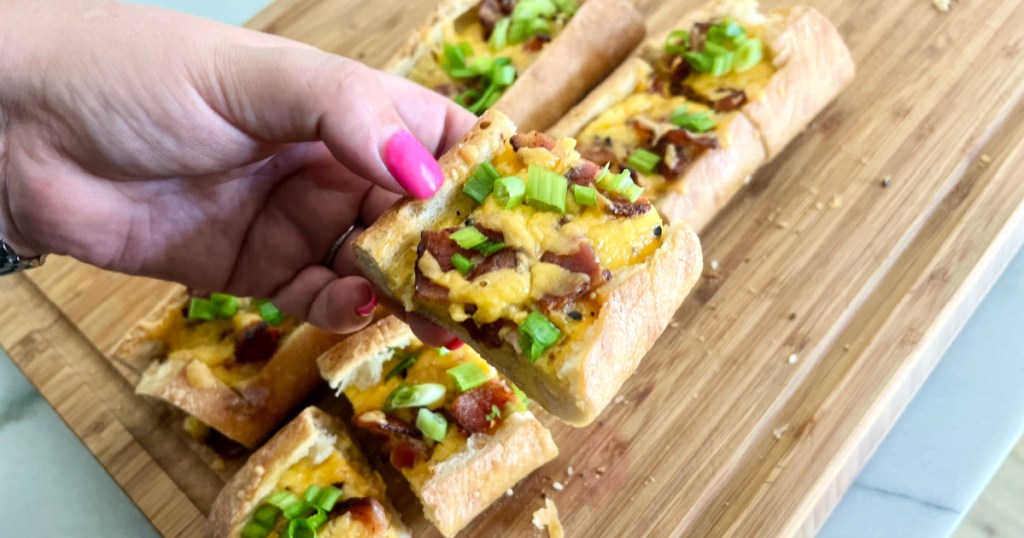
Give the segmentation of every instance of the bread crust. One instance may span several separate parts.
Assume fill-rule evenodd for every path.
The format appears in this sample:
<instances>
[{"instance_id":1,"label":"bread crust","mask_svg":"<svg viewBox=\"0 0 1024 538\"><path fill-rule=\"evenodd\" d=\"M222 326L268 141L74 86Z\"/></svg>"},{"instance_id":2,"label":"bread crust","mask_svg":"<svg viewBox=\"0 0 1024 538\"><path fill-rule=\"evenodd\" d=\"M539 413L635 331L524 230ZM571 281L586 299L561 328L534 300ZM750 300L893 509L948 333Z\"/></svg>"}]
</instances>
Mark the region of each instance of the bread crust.
<instances>
[{"instance_id":1,"label":"bread crust","mask_svg":"<svg viewBox=\"0 0 1024 538\"><path fill-rule=\"evenodd\" d=\"M376 481L383 492L383 480L370 467L339 419L311 406L305 409L250 457L246 464L238 471L219 493L211 509L209 523L212 535L218 538L237 537L262 499L272 493L284 472L294 464L309 454L311 449L318 443L329 443L339 449L353 468ZM399 515L387 498L381 499L390 515L393 527L399 536L405 537L410 536L402 523Z\"/></svg>"},{"instance_id":2,"label":"bread crust","mask_svg":"<svg viewBox=\"0 0 1024 538\"><path fill-rule=\"evenodd\" d=\"M420 230L436 228L453 222L455 210L465 215L472 210L472 201L458 195L462 184L477 164L491 159L515 131L514 125L501 113L493 110L485 114L474 128L440 160L447 181L434 197L425 201L405 200L397 204L361 236L354 245L357 262L370 279L412 310L445 327L479 352L485 359L549 412L567 423L582 426L593 421L633 371L662 332L700 274L703 264L698 237L687 224L679 223L666 227L663 243L647 263L620 275L600 289L602 309L583 337L565 356L571 356L555 375L532 365L516 354L510 345L494 350L474 340L465 328L451 320L444 306L422 303L416 300L413 270Z\"/></svg>"},{"instance_id":3,"label":"bread crust","mask_svg":"<svg viewBox=\"0 0 1024 538\"><path fill-rule=\"evenodd\" d=\"M644 19L629 0L586 0L561 33L547 45L531 66L518 76L516 81L493 106L510 117L522 130L539 130L550 126L624 59L645 37ZM385 70L406 77L420 58L438 46L442 39L442 24L457 18L479 5L479 0L451 0L442 3L424 25L386 65Z\"/></svg>"},{"instance_id":4,"label":"bread crust","mask_svg":"<svg viewBox=\"0 0 1024 538\"><path fill-rule=\"evenodd\" d=\"M249 448L257 447L321 381L315 359L335 344L343 340L345 336L325 332L305 324L301 325L284 340L275 354L259 373L240 388L232 388L216 377L206 364L198 360L165 360L167 352L157 336L168 321L188 303L188 293L183 288L164 301L145 319L133 328L117 347L114 356L131 364L148 364L136 388L136 393L163 399L195 417L235 441Z\"/></svg>"},{"instance_id":5,"label":"bread crust","mask_svg":"<svg viewBox=\"0 0 1024 538\"><path fill-rule=\"evenodd\" d=\"M730 122L721 148L704 152L656 203L669 222L687 222L699 233L735 195L758 168L784 148L852 79L854 68L849 52L835 28L824 16L812 8L798 7L778 10L766 17L758 12L756 0L716 0L682 17L672 28L686 28L695 23L730 16L745 24L762 25L765 30L765 42L777 70L760 98L744 106ZM661 56L666 33L648 40L637 50L637 56L628 60L548 131L555 136L575 136L601 113L628 97L653 70L651 63Z\"/></svg>"},{"instance_id":6,"label":"bread crust","mask_svg":"<svg viewBox=\"0 0 1024 538\"><path fill-rule=\"evenodd\" d=\"M425 517L435 525L444 536L454 536L507 490L538 468L556 457L558 450L549 431L528 411L508 415L497 430L489 435L476 434L469 438L465 447L442 462L430 465L424 478L407 476L414 492L421 501ZM394 317L388 317L371 325L345 343L336 346L318 359L323 376L332 387L340 391L365 379L364 389L378 382L383 375L382 364L391 357L390 349L408 345L413 335L408 326Z\"/></svg>"}]
</instances>

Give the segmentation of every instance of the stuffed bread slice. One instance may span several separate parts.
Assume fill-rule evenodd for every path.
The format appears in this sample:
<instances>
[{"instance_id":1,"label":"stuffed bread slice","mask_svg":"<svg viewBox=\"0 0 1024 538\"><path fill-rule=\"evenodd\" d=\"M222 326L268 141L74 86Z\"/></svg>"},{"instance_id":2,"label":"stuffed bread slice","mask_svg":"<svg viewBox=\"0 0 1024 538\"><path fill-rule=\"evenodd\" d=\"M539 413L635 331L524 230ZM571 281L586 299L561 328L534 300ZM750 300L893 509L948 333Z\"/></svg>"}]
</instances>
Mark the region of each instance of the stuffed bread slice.
<instances>
[{"instance_id":1,"label":"stuffed bread slice","mask_svg":"<svg viewBox=\"0 0 1024 538\"><path fill-rule=\"evenodd\" d=\"M589 424L609 402L665 328L700 274L703 259L697 237L685 223L667 225L626 175L607 173L575 152L575 141L567 138L556 141L540 133L517 134L511 120L493 109L439 161L447 179L435 196L427 201L402 200L357 239L354 248L359 267L378 285L411 311L415 311L451 330L553 415L574 425Z\"/></svg>"},{"instance_id":2,"label":"stuffed bread slice","mask_svg":"<svg viewBox=\"0 0 1024 538\"><path fill-rule=\"evenodd\" d=\"M757 168L782 150L854 77L853 61L840 35L827 19L811 7L781 8L766 16L759 13L755 0L720 0L683 17L667 35L652 39L550 130L554 136L575 136L580 142L579 152L598 163L611 162L613 170L630 169L669 221L685 221L699 231L730 201Z\"/></svg>"},{"instance_id":3,"label":"stuffed bread slice","mask_svg":"<svg viewBox=\"0 0 1024 538\"><path fill-rule=\"evenodd\" d=\"M527 408L525 396L499 375L466 345L453 351L429 347L416 340L408 326L392 316L375 323L317 359L324 378L353 404L356 424L385 439L392 463L404 474L423 506L425 516L446 536L454 536L501 495L530 473L557 456L558 450L549 432Z\"/></svg>"},{"instance_id":4,"label":"stuffed bread slice","mask_svg":"<svg viewBox=\"0 0 1024 538\"><path fill-rule=\"evenodd\" d=\"M551 125L628 55L644 37L643 18L627 0L444 0L434 14L388 64L385 69L446 95L478 114L494 105L527 129L540 129Z\"/></svg>"},{"instance_id":5,"label":"stuffed bread slice","mask_svg":"<svg viewBox=\"0 0 1024 538\"><path fill-rule=\"evenodd\" d=\"M316 367L316 357L344 338L297 322L283 315L270 303L214 293L213 299L193 298L182 287L160 304L119 343L113 355L129 364L146 368L135 392L165 400L231 439L249 448L257 447L322 380Z\"/></svg>"},{"instance_id":6,"label":"stuffed bread slice","mask_svg":"<svg viewBox=\"0 0 1024 538\"><path fill-rule=\"evenodd\" d=\"M214 502L210 516L211 534L217 538L315 537L324 538L394 538L410 536L387 497L384 481L369 465L339 420L314 407L309 406L249 458L247 462L225 486Z\"/></svg>"}]
</instances>

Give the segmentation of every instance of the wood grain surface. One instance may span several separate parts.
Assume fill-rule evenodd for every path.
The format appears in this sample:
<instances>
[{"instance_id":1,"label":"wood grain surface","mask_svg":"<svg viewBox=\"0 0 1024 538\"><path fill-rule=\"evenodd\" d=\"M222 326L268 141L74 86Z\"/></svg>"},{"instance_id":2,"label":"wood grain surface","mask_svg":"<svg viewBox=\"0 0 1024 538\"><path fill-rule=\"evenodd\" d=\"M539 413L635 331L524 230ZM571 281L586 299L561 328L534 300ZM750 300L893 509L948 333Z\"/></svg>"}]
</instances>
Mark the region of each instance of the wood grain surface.
<instances>
[{"instance_id":1,"label":"wood grain surface","mask_svg":"<svg viewBox=\"0 0 1024 538\"><path fill-rule=\"evenodd\" d=\"M578 430L550 423L562 455L516 487L514 496L501 498L463 534L467 536L538 535L529 522L545 494L555 499L569 536L770 536L811 534L817 529L1023 240L1024 64L1023 4L1011 0L955 3L952 13L939 14L927 0L810 0L838 26L858 62L858 79L781 155L757 174L752 184L704 233L705 259L714 264L615 403L590 427ZM0 307L5 313L0 342L158 529L169 536L196 536L218 488L241 459L220 459L182 434L177 413L131 394L137 372L105 358L115 342L171 285L103 272L66 259L55 259L37 271L0 280ZM330 0L278 0L248 25L380 65L429 11L433 2ZM637 0L653 34L699 2ZM401 482L388 473L397 502L418 536L435 536Z\"/></svg>"}]
</instances>

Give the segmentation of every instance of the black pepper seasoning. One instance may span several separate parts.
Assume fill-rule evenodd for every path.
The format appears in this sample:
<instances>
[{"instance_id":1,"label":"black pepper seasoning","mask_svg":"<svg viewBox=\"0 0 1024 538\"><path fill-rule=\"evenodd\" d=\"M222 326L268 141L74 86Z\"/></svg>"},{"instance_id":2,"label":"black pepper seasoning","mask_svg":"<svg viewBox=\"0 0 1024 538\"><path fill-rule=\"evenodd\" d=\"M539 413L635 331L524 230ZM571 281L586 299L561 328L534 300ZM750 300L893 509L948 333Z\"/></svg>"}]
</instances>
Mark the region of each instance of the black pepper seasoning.
<instances>
[{"instance_id":1,"label":"black pepper seasoning","mask_svg":"<svg viewBox=\"0 0 1024 538\"><path fill-rule=\"evenodd\" d=\"M583 316L580 312L576 311L571 311L567 313L568 317L574 320L575 321L581 321Z\"/></svg>"},{"instance_id":2,"label":"black pepper seasoning","mask_svg":"<svg viewBox=\"0 0 1024 538\"><path fill-rule=\"evenodd\" d=\"M660 225L655 227L654 232L654 236L657 237L661 237L663 231L661 226Z\"/></svg>"}]
</instances>

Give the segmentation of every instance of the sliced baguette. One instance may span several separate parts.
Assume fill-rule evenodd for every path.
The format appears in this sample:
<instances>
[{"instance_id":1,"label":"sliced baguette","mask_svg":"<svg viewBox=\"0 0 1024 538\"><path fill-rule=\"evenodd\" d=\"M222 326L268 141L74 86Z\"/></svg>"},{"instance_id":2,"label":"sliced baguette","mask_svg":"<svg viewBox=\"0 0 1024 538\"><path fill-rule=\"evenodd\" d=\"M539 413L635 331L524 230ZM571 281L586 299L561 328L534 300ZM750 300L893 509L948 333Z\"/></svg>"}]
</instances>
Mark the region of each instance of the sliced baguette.
<instances>
[{"instance_id":1,"label":"sliced baguette","mask_svg":"<svg viewBox=\"0 0 1024 538\"><path fill-rule=\"evenodd\" d=\"M352 471L356 472L368 483L373 495L384 507L390 524L383 536L393 538L410 536L399 515L386 496L385 484L379 475L371 469L363 455L349 436L341 421L315 407L308 407L251 456L247 462L222 489L212 507L209 520L211 534L216 538L235 538L241 536L241 532L265 498L277 490L281 479L289 468L304 458L325 458L333 450L337 450ZM324 538L345 538L351 536L349 522L331 519L317 534ZM351 520L352 514L347 512L338 519Z\"/></svg>"},{"instance_id":2,"label":"sliced baguette","mask_svg":"<svg viewBox=\"0 0 1024 538\"><path fill-rule=\"evenodd\" d=\"M516 81L493 107L509 115L523 130L537 130L550 126L623 60L641 41L646 33L643 19L629 0L586 0L561 33L546 45L532 65L517 77ZM410 40L386 65L385 70L406 78L421 57L439 50L443 42L443 25L460 18L479 6L481 0L445 0Z\"/></svg>"},{"instance_id":3,"label":"sliced baguette","mask_svg":"<svg viewBox=\"0 0 1024 538\"><path fill-rule=\"evenodd\" d=\"M251 448L258 446L321 381L315 358L345 337L325 332L305 324L299 326L281 343L276 353L257 375L239 387L232 387L217 378L208 366L200 360L167 360L167 350L160 337L172 321L188 305L188 292L182 287L157 306L146 319L137 324L117 346L113 356L129 364L146 368L136 388L137 393L165 400L242 445Z\"/></svg>"},{"instance_id":4,"label":"sliced baguette","mask_svg":"<svg viewBox=\"0 0 1024 538\"><path fill-rule=\"evenodd\" d=\"M405 473L412 489L422 503L425 517L445 536L454 536L492 503L522 479L557 456L558 450L548 430L528 410L509 415L492 434L473 434L461 449L440 462L427 462L425 472ZM403 349L415 341L410 328L395 317L387 317L371 325L344 343L336 346L318 359L322 375L339 394L350 386L366 389L377 385L384 377L383 364L391 358L396 349Z\"/></svg>"},{"instance_id":5,"label":"sliced baguette","mask_svg":"<svg viewBox=\"0 0 1024 538\"><path fill-rule=\"evenodd\" d=\"M507 343L495 350L474 339L463 326L453 321L445 307L418 301L415 291L414 270L421 231L452 226L472 211L473 202L461 193L462 184L479 163L491 160L515 132L515 126L504 114L492 110L485 114L468 134L439 160L447 179L434 197L424 201L406 199L395 205L361 236L354 245L357 263L373 282L395 298L408 310L417 312L451 331L481 354L485 359L553 415L573 425L585 425L594 420L636 368L640 361L663 331L702 271L702 257L697 236L684 222L665 227L662 245L645 264L626 269L597 291L602 308L580 340L565 344L564 360L557 373L549 373L525 360Z\"/></svg>"}]
</instances>

